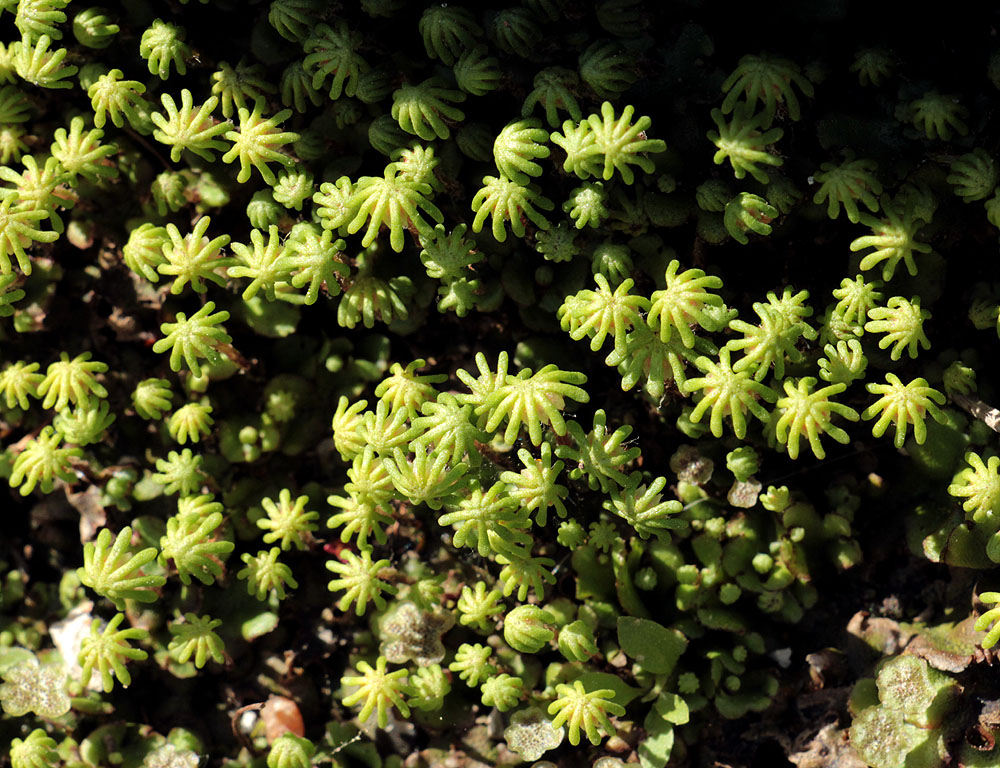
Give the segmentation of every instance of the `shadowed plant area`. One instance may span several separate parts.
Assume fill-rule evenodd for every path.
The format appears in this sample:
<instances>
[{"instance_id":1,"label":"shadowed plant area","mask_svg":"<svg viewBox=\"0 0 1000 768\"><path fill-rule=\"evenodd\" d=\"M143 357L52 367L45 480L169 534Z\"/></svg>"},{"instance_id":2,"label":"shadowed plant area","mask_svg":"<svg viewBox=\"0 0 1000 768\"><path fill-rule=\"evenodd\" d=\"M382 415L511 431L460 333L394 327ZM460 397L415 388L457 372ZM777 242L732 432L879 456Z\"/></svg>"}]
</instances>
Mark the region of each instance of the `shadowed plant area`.
<instances>
[{"instance_id":1,"label":"shadowed plant area","mask_svg":"<svg viewBox=\"0 0 1000 768\"><path fill-rule=\"evenodd\" d=\"M1000 226L998 13L925 20L933 38L885 36L897 19L858 2L807 2L768 17L697 0L503 0L489 9L479 2L263 0L0 0L0 768L623 768L627 767L974 768L1000 765L1000 436Z\"/></svg>"}]
</instances>

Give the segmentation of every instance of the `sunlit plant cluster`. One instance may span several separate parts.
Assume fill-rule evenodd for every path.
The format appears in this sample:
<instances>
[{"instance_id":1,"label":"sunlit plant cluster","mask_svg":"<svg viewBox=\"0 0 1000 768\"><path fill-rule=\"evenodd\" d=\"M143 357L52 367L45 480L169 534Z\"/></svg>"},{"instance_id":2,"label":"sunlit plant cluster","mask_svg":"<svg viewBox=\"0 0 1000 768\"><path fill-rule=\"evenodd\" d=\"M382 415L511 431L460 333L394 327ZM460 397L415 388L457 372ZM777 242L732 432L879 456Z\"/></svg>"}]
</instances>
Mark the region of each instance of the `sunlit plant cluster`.
<instances>
[{"instance_id":1,"label":"sunlit plant cluster","mask_svg":"<svg viewBox=\"0 0 1000 768\"><path fill-rule=\"evenodd\" d=\"M735 761L724 726L771 728L805 686L824 687L820 658L838 621L875 651L847 650L854 687L836 739L871 768L996 762L988 710L990 679L971 676L1000 637L1000 480L994 386L988 373L1000 330L1000 275L984 255L1000 229L1000 182L982 92L1000 86L1000 53L970 69L968 89L919 58L861 45L847 59L828 42L756 44L693 0L671 9L646 0L527 0L500 8L395 0L334 4L318 0L123 0L92 8L69 0L0 0L0 476L7 487L0 518L0 736L13 768L132 768L501 765L620 767ZM888 586L854 599L843 586L878 581L862 564L902 555L979 576L936 591L885 635L860 628Z\"/></svg>"}]
</instances>

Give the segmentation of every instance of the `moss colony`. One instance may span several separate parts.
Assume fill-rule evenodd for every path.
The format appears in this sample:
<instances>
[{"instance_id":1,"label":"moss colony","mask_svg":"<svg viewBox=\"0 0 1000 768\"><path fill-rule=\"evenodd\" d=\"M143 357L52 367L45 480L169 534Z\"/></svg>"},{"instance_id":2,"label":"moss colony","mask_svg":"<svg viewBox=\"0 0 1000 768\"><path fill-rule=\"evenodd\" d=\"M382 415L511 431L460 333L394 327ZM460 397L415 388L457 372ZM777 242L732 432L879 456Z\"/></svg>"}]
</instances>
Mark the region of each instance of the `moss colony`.
<instances>
[{"instance_id":1,"label":"moss colony","mask_svg":"<svg viewBox=\"0 0 1000 768\"><path fill-rule=\"evenodd\" d=\"M127 0L94 8L79 0L0 0L0 478L0 746L0 766L78 768L544 766L997 766L1000 680L993 661L1000 624L1000 457L996 456L1000 214L995 17L934 19L933 38L884 39L889 24L866 4L800 3L783 21L801 33L782 38L771 23L696 2L528 0L486 10L477 3Z\"/></svg>"}]
</instances>

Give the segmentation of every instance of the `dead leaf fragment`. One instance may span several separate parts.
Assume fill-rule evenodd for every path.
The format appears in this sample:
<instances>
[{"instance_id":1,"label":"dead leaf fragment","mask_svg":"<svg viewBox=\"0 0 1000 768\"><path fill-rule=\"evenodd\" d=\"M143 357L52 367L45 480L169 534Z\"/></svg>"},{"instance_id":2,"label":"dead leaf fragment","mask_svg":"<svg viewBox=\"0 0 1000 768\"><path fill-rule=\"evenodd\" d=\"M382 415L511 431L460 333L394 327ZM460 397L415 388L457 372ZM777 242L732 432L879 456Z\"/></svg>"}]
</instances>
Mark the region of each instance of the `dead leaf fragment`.
<instances>
[{"instance_id":1,"label":"dead leaf fragment","mask_svg":"<svg viewBox=\"0 0 1000 768\"><path fill-rule=\"evenodd\" d=\"M788 755L788 760L800 768L867 768L867 764L860 759L851 746L847 730L840 730L834 722L825 726L806 744L798 750Z\"/></svg>"}]
</instances>

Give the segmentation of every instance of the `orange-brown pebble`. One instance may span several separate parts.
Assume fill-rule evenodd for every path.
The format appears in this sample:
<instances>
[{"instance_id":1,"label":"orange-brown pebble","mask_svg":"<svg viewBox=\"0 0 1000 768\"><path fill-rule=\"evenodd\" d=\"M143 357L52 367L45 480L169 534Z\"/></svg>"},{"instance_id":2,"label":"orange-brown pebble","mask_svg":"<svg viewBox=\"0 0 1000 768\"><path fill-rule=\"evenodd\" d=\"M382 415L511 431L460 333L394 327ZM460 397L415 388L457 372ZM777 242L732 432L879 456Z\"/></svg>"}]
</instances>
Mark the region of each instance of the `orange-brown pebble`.
<instances>
[{"instance_id":1,"label":"orange-brown pebble","mask_svg":"<svg viewBox=\"0 0 1000 768\"><path fill-rule=\"evenodd\" d=\"M304 736L304 723L299 708L293 700L283 696L271 695L268 699L261 711L261 717L264 723L266 737L269 744L273 743L277 738L285 733L290 732L300 737Z\"/></svg>"}]
</instances>

